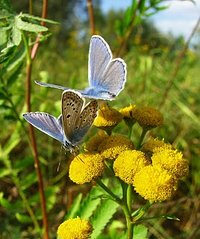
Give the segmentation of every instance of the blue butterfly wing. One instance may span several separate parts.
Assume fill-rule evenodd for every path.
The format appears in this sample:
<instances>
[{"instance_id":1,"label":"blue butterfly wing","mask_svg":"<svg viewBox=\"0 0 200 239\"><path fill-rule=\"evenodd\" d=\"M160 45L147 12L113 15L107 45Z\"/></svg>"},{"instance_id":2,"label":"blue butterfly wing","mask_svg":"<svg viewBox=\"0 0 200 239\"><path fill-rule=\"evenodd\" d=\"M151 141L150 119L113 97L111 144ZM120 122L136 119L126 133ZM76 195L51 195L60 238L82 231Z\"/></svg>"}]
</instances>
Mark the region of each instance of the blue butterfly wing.
<instances>
[{"instance_id":1,"label":"blue butterfly wing","mask_svg":"<svg viewBox=\"0 0 200 239\"><path fill-rule=\"evenodd\" d=\"M112 54L109 46L105 40L101 37L96 35L93 35L90 41L89 58L88 66L89 82L89 86L92 87L97 87L102 85L102 76L105 70L112 58Z\"/></svg>"},{"instance_id":2,"label":"blue butterfly wing","mask_svg":"<svg viewBox=\"0 0 200 239\"><path fill-rule=\"evenodd\" d=\"M35 127L44 133L59 141L63 144L64 144L64 138L62 124L62 115L57 119L53 116L47 113L39 112L31 112L29 113L24 113L23 116L26 120L27 121Z\"/></svg>"},{"instance_id":3,"label":"blue butterfly wing","mask_svg":"<svg viewBox=\"0 0 200 239\"><path fill-rule=\"evenodd\" d=\"M89 55L89 87L83 93L84 96L88 96L89 98L104 99L111 100L120 93L120 92L124 87L124 83L125 85L127 71L126 70L126 64L123 59L117 58L112 60L112 54L109 46L102 37L98 36L93 36L91 39Z\"/></svg>"},{"instance_id":4,"label":"blue butterfly wing","mask_svg":"<svg viewBox=\"0 0 200 239\"><path fill-rule=\"evenodd\" d=\"M66 90L70 88L66 88L66 87L54 84L52 84L40 82L35 81L35 83L41 86L46 87L54 88L62 90Z\"/></svg>"}]
</instances>

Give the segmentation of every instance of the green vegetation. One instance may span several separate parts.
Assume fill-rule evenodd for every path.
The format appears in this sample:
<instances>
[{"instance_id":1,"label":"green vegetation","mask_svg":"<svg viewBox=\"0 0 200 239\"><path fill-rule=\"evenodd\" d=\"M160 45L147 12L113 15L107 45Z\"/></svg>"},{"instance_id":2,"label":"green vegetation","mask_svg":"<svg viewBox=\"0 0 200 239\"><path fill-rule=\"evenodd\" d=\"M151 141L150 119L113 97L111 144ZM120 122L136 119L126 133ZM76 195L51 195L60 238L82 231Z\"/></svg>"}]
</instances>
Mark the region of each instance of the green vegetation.
<instances>
[{"instance_id":1,"label":"green vegetation","mask_svg":"<svg viewBox=\"0 0 200 239\"><path fill-rule=\"evenodd\" d=\"M97 239L120 238L123 228L123 218L120 211L111 219L107 212L110 208L112 215L116 210L116 204L107 198L101 204L100 199L94 200L101 194L98 188L94 188L85 196L91 188L90 184L81 186L73 184L68 177L68 169L73 156L63 150L58 142L35 129L35 135L30 133L29 125L22 117L22 113L30 110L47 112L58 117L61 109L61 91L54 89L40 87L34 83L35 80L62 85L76 89L82 89L88 85L87 76L88 47L91 35L89 32L101 35L109 44L115 56L123 58L127 64L127 82L125 88L115 100L108 104L117 109L133 104L140 106L150 106L158 109L163 114L164 122L162 126L151 131L151 135L170 143L183 153L185 159L189 160L190 170L189 175L181 181L174 197L170 200L155 204L151 207L148 216L153 217L158 216L134 228L135 238L140 239L146 238L146 228L148 228L148 239L195 239L200 238L199 210L200 168L200 140L199 136L200 126L199 96L200 54L194 49L200 49L199 43L189 48L184 39L161 34L149 19L150 16L166 9L167 3L161 0L149 0L132 1L132 5L124 11L103 13L100 6L100 1L94 1L94 11L95 29L92 28L86 9L86 1L57 1L49 2L49 8L48 20L44 13L40 18L42 4L25 1L18 1L0 0L0 122L1 126L0 141L0 239L35 238L41 238L45 231L43 211L41 209L41 192L38 188L38 172L33 165L37 163L37 153L45 191L45 200L49 226L49 235L44 238L56 238L56 231L59 224L65 219L75 215L78 211L87 218L91 216L94 210L98 207L98 213L92 218L96 226ZM121 123L113 131L127 136L128 131L125 123ZM132 133L132 139L138 139L142 129L136 126ZM141 197L134 205L134 209L146 205ZM84 142L90 138L96 133L97 129L92 127ZM36 138L37 150L33 149L33 142ZM39 43L39 48L35 51L36 39ZM159 215L168 215L160 218ZM103 221L98 225L98 220Z\"/></svg>"}]
</instances>

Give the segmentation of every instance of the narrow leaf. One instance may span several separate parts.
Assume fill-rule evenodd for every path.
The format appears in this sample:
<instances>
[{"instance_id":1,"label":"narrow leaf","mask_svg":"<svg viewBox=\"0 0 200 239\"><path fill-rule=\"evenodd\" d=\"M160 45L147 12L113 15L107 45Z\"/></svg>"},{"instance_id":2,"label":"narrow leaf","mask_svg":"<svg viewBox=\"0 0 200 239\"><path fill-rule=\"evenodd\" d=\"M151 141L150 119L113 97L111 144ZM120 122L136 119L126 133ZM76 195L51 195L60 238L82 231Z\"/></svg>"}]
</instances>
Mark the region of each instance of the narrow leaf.
<instances>
[{"instance_id":1,"label":"narrow leaf","mask_svg":"<svg viewBox=\"0 0 200 239\"><path fill-rule=\"evenodd\" d=\"M64 219L75 218L80 207L80 206L82 199L82 194L77 194L79 195L75 198L71 207L67 214L66 218Z\"/></svg>"},{"instance_id":2,"label":"narrow leaf","mask_svg":"<svg viewBox=\"0 0 200 239\"><path fill-rule=\"evenodd\" d=\"M109 199L104 199L106 200L102 200L101 204L98 207L90 221L91 221L92 224L94 229L91 236L91 239L93 239L97 238L110 220L116 211L119 205L115 202L114 201Z\"/></svg>"},{"instance_id":3,"label":"narrow leaf","mask_svg":"<svg viewBox=\"0 0 200 239\"><path fill-rule=\"evenodd\" d=\"M15 17L15 23L17 28L21 30L31 32L35 32L35 33L48 31L48 28L40 25L27 22L26 22L21 19L21 15L19 15Z\"/></svg>"},{"instance_id":4,"label":"narrow leaf","mask_svg":"<svg viewBox=\"0 0 200 239\"><path fill-rule=\"evenodd\" d=\"M18 213L16 213L16 217L19 222L26 224L32 222L31 217L29 216Z\"/></svg>"},{"instance_id":5,"label":"narrow leaf","mask_svg":"<svg viewBox=\"0 0 200 239\"><path fill-rule=\"evenodd\" d=\"M52 20L39 17L38 17L28 14L23 13L23 14L20 15L23 17L25 17L33 20L42 21L48 23L54 24L58 24L60 23Z\"/></svg>"},{"instance_id":6,"label":"narrow leaf","mask_svg":"<svg viewBox=\"0 0 200 239\"><path fill-rule=\"evenodd\" d=\"M94 187L83 201L81 204L81 208L80 208L79 212L77 212L80 217L85 219L89 219L89 218L93 213L94 211L101 202L101 199L99 198L102 194L102 192L97 188L99 187Z\"/></svg>"},{"instance_id":7,"label":"narrow leaf","mask_svg":"<svg viewBox=\"0 0 200 239\"><path fill-rule=\"evenodd\" d=\"M21 36L21 32L17 27L16 25L18 24L14 24L12 28L11 36L13 44L17 46L20 44L22 37Z\"/></svg>"}]
</instances>

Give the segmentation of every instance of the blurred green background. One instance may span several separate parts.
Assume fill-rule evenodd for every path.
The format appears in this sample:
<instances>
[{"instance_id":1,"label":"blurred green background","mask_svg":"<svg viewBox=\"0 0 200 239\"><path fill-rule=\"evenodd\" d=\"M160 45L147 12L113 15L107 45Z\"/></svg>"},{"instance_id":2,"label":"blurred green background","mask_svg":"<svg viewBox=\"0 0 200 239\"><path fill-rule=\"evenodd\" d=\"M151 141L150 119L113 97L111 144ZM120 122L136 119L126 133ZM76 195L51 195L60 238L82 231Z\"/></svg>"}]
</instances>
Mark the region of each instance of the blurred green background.
<instances>
[{"instance_id":1,"label":"blurred green background","mask_svg":"<svg viewBox=\"0 0 200 239\"><path fill-rule=\"evenodd\" d=\"M200 88L199 80L200 74L200 43L198 39L186 49L186 41L182 36L176 37L171 34L163 34L155 26L149 16L158 13L167 9L166 1L144 1L146 8L141 6L134 13L134 4L138 1L132 1L132 5L122 10L110 10L106 12L102 10L102 0L93 1L96 33L102 36L109 44L114 56L122 57L127 64L128 75L125 88L111 105L117 109L133 104L141 106L152 106L160 110L164 117L164 125L152 131L152 135L171 143L182 152L190 165L190 174L181 183L174 198L170 201L159 204L152 208L154 214L160 212L176 215L181 221L153 220L147 223L149 230L149 238L170 239L195 239L200 238L200 201L199 197L200 189L200 122L199 118ZM1 142L0 151L0 238L39 238L25 206L23 194L40 222L41 216L36 172L34 170L33 156L28 141L27 124L22 118L22 113L26 111L25 97L26 93L26 53L23 40L11 46L9 41L14 35L9 35L11 30L9 26L13 23L9 14L30 13L35 16L41 16L42 2L38 1L6 1L0 0L1 22L0 45L1 49L0 82L0 119L1 129L0 138ZM48 1L48 18L60 24L46 23L49 30L43 37L32 66L31 93L31 110L47 112L57 117L61 110L60 105L61 91L55 89L43 88L35 84L34 80L63 85L76 89L82 89L88 85L88 51L91 34L86 1L74 0ZM71 204L71 198L78 193L87 191L87 187L73 185L67 177L67 173L70 155L62 149L59 142L36 130L37 143L47 198L47 206L51 233L53 239L58 224ZM33 45L36 38L36 32L24 31L25 38L29 39L29 43ZM114 131L127 135L127 129L122 122ZM128 31L129 35L125 47L119 52L120 47ZM137 138L140 133L139 129L135 128L132 139ZM91 129L86 138L91 137L97 129ZM60 163L60 170L56 170Z\"/></svg>"}]
</instances>

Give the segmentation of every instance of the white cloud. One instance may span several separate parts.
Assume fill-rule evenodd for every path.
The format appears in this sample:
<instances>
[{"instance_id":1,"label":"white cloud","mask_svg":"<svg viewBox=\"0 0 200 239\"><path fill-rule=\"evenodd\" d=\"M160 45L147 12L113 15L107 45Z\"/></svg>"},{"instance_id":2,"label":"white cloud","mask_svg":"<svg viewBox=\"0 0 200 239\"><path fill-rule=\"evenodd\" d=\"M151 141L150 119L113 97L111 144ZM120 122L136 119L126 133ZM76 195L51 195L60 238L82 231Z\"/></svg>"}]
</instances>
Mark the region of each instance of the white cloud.
<instances>
[{"instance_id":1,"label":"white cloud","mask_svg":"<svg viewBox=\"0 0 200 239\"><path fill-rule=\"evenodd\" d=\"M159 13L152 17L153 20L155 24L161 31L166 33L170 32L176 36L181 35L182 35L186 38L188 38L192 31L197 21L200 16L200 0L197 0L195 5L191 2L187 1L178 1L172 0L170 1L166 1L167 5L169 5L169 8Z\"/></svg>"}]
</instances>

